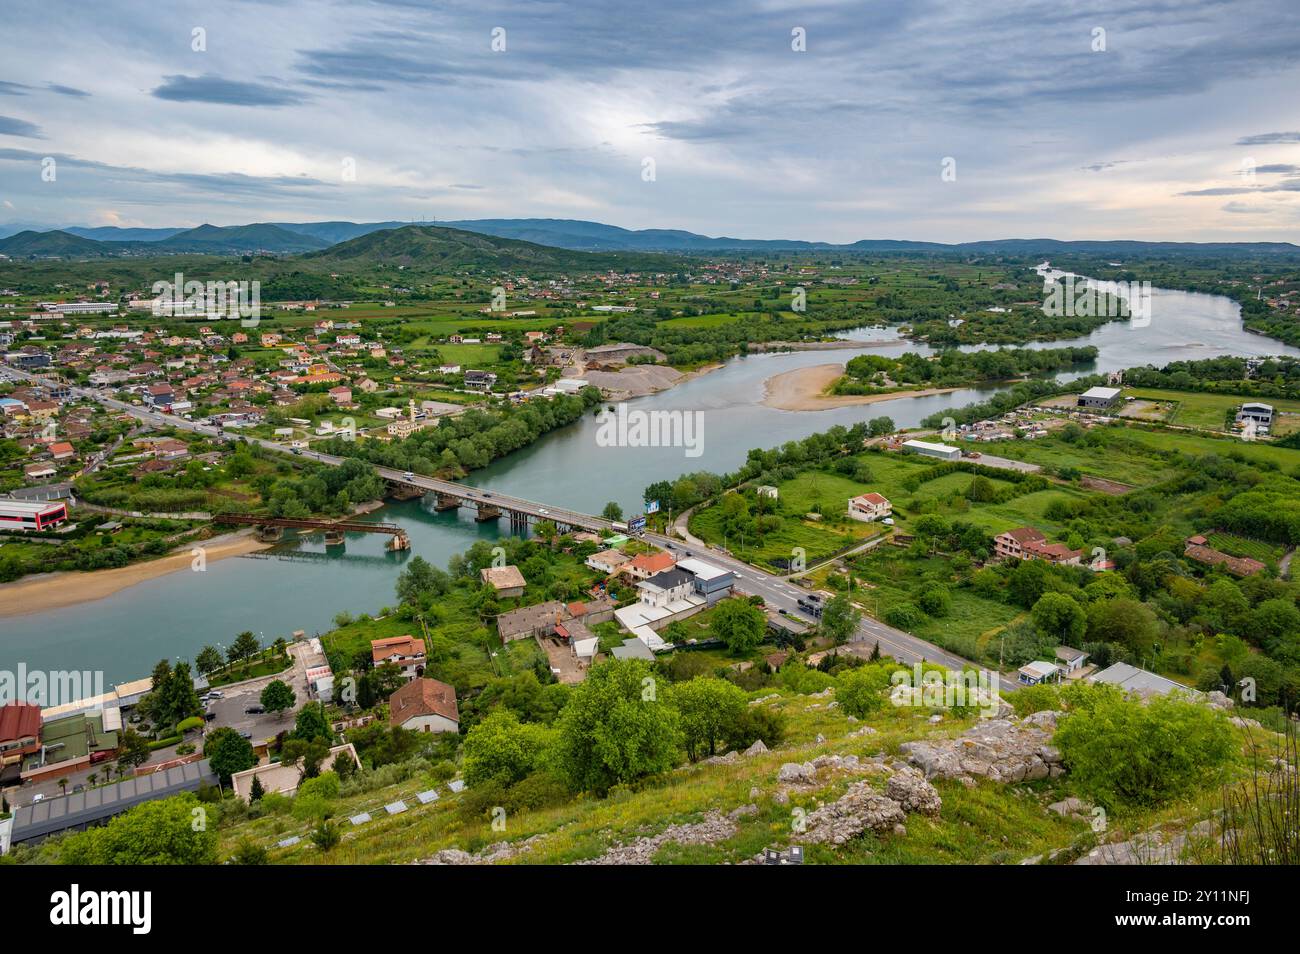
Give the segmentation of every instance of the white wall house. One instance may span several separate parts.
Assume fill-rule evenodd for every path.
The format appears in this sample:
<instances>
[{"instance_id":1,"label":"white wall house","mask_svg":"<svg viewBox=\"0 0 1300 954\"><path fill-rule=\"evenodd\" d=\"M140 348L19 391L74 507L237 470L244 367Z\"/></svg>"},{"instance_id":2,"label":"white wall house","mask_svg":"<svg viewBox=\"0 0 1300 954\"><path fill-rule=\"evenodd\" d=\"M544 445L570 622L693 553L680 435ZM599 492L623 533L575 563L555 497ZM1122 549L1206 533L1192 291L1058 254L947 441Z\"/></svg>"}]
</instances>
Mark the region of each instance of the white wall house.
<instances>
[{"instance_id":1,"label":"white wall house","mask_svg":"<svg viewBox=\"0 0 1300 954\"><path fill-rule=\"evenodd\" d=\"M872 492L852 498L848 501L847 516L852 519L865 522L870 522L890 516L892 512L892 506L889 500L879 493Z\"/></svg>"}]
</instances>

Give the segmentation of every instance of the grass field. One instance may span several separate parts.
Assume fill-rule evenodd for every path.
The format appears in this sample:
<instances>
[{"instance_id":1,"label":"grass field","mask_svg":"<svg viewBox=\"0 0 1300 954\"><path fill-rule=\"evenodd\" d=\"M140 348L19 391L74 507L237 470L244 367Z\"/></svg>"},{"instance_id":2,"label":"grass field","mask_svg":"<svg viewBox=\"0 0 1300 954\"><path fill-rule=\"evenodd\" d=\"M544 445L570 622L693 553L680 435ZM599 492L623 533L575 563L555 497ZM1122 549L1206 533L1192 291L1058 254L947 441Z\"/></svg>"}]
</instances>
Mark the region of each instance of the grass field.
<instances>
[{"instance_id":1,"label":"grass field","mask_svg":"<svg viewBox=\"0 0 1300 954\"><path fill-rule=\"evenodd\" d=\"M1173 412L1166 419L1166 423L1215 431L1224 431L1228 413L1236 410L1243 401L1260 400L1273 406L1280 414L1274 432L1280 436L1300 428L1300 401L1283 399L1254 399L1241 396L1211 393L1139 388L1124 390L1124 395L1149 400L1173 402L1175 406Z\"/></svg>"},{"instance_id":2,"label":"grass field","mask_svg":"<svg viewBox=\"0 0 1300 954\"><path fill-rule=\"evenodd\" d=\"M503 840L516 843L533 838L521 861L557 864L598 857L612 845L625 844L675 824L697 822L710 810L725 814L752 801L758 811L737 816L735 833L719 842L690 846L669 842L655 853L655 862L683 864L735 863L750 858L772 843L787 843L792 808L811 812L818 803L835 800L856 777L830 774L824 783L791 793L788 805L774 800L777 773L782 762L809 760L821 754L869 756L879 751L896 755L901 744L927 731L928 708L887 706L868 720L876 735L850 737L861 725L817 699L785 692L765 703L786 718L786 739L779 750L727 764L687 766L603 799L578 796L551 807L510 815L504 832L492 830L489 818L467 817L460 807L465 795L452 795L433 779L421 776L376 790L330 801L330 809L337 820L368 810L374 820L356 827L343 822L343 842L327 853L315 849L307 835L313 823L293 817L287 804L256 819L222 821L218 834L223 858L244 839L267 848L276 864L402 863L431 856L440 849L454 847L472 851ZM810 846L808 863L1006 863L1068 843L1087 832L1087 823L1066 819L1044 809L1058 795L1062 783L1035 782L1013 788L982 782L972 789L954 782L939 781L944 810L937 820L909 814L906 835L865 836L842 848ZM976 720L947 717L938 731L942 734L961 732ZM436 784L442 798L422 806L413 795ZM410 808L400 816L388 817L382 807L401 798ZM275 845L292 834L302 839L286 849ZM751 694L772 696L772 689Z\"/></svg>"}]
</instances>

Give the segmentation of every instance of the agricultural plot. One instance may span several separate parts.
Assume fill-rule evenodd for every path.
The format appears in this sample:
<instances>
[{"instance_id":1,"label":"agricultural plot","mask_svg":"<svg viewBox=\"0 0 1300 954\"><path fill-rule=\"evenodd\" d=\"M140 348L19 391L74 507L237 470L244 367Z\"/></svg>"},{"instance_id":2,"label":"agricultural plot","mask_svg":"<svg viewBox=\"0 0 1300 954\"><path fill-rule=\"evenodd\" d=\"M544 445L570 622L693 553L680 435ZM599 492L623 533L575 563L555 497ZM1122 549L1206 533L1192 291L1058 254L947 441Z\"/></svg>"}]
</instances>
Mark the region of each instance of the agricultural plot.
<instances>
[{"instance_id":1,"label":"agricultural plot","mask_svg":"<svg viewBox=\"0 0 1300 954\"><path fill-rule=\"evenodd\" d=\"M1211 547L1233 556L1252 558L1267 563L1278 563L1286 549L1280 545L1253 539L1226 532L1215 532L1207 537Z\"/></svg>"},{"instance_id":2,"label":"agricultural plot","mask_svg":"<svg viewBox=\"0 0 1300 954\"><path fill-rule=\"evenodd\" d=\"M1280 414L1276 433L1284 434L1300 428L1300 401L1283 399L1254 399L1238 395L1153 389L1126 389L1124 395L1137 398L1142 402L1158 403L1162 406L1171 407L1170 413L1161 419L1175 425L1222 432L1229 417L1244 401L1260 400L1273 406Z\"/></svg>"}]
</instances>

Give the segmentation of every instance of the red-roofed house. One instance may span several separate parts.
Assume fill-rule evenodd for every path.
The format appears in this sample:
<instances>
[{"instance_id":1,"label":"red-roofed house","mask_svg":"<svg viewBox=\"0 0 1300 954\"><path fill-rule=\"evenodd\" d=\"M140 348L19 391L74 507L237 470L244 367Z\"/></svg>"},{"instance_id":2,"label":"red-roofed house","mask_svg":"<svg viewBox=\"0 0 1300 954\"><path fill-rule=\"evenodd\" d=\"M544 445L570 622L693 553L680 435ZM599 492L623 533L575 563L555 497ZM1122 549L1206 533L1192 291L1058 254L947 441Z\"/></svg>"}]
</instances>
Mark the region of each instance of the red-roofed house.
<instances>
[{"instance_id":1,"label":"red-roofed house","mask_svg":"<svg viewBox=\"0 0 1300 954\"><path fill-rule=\"evenodd\" d=\"M1073 550L1063 544L1046 543L1046 538L1042 532L1032 527L1022 527L1003 532L995 537L995 555L1001 559L1041 559L1058 564L1079 564L1083 550Z\"/></svg>"},{"instance_id":2,"label":"red-roofed house","mask_svg":"<svg viewBox=\"0 0 1300 954\"><path fill-rule=\"evenodd\" d=\"M667 551L660 551L650 554L639 554L623 567L623 571L635 579L643 580L674 567L676 562L675 556Z\"/></svg>"},{"instance_id":3,"label":"red-roofed house","mask_svg":"<svg viewBox=\"0 0 1300 954\"><path fill-rule=\"evenodd\" d=\"M39 706L15 701L0 708L0 776L10 765L19 765L25 757L41 750L41 710Z\"/></svg>"},{"instance_id":4,"label":"red-roofed house","mask_svg":"<svg viewBox=\"0 0 1300 954\"><path fill-rule=\"evenodd\" d=\"M452 686L431 678L416 678L396 692L389 698L390 716L390 725L411 731L430 732L459 732L459 717L455 691Z\"/></svg>"},{"instance_id":5,"label":"red-roofed house","mask_svg":"<svg viewBox=\"0 0 1300 954\"><path fill-rule=\"evenodd\" d=\"M425 661L425 645L423 639L416 639L409 635L389 637L372 641L372 660L375 666L392 663L400 668L407 679L413 679L419 674L416 669L423 668Z\"/></svg>"},{"instance_id":6,"label":"red-roofed house","mask_svg":"<svg viewBox=\"0 0 1300 954\"><path fill-rule=\"evenodd\" d=\"M891 516L892 508L890 501L879 493L871 492L852 498L848 501L847 516L852 519L865 522L870 522Z\"/></svg>"}]
</instances>

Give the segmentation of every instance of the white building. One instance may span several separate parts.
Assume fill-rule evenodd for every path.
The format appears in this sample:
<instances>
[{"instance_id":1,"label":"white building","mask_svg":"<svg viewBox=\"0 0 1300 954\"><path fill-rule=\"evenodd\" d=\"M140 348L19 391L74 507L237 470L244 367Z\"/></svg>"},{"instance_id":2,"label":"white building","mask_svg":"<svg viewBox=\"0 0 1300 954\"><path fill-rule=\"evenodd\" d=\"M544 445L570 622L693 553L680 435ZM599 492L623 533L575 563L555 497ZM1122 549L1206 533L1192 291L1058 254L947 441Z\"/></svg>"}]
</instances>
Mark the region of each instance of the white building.
<instances>
[{"instance_id":1,"label":"white building","mask_svg":"<svg viewBox=\"0 0 1300 954\"><path fill-rule=\"evenodd\" d=\"M938 443L914 440L903 441L902 447L905 451L947 460L958 460L962 457L960 448Z\"/></svg>"},{"instance_id":2,"label":"white building","mask_svg":"<svg viewBox=\"0 0 1300 954\"><path fill-rule=\"evenodd\" d=\"M864 522L871 522L888 517L892 514L892 506L889 500L879 493L872 492L852 498L848 501L847 516L852 519Z\"/></svg>"}]
</instances>

